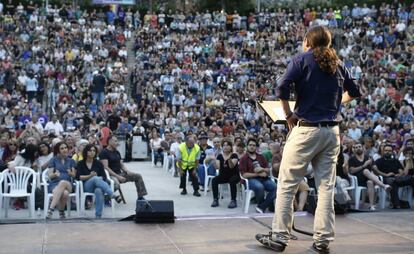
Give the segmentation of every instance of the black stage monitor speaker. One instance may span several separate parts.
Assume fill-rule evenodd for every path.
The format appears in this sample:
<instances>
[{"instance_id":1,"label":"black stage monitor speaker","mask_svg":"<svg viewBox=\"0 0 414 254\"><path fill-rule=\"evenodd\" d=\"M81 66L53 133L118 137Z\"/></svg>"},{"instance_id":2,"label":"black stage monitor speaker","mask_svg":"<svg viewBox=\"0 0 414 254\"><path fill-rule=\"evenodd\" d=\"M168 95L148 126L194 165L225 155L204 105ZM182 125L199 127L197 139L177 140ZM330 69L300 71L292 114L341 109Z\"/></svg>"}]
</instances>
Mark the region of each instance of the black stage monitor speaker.
<instances>
[{"instance_id":1,"label":"black stage monitor speaker","mask_svg":"<svg viewBox=\"0 0 414 254\"><path fill-rule=\"evenodd\" d=\"M145 200L137 200L136 204L136 208L135 223L174 223L174 205L172 200L151 200L153 201Z\"/></svg>"}]
</instances>

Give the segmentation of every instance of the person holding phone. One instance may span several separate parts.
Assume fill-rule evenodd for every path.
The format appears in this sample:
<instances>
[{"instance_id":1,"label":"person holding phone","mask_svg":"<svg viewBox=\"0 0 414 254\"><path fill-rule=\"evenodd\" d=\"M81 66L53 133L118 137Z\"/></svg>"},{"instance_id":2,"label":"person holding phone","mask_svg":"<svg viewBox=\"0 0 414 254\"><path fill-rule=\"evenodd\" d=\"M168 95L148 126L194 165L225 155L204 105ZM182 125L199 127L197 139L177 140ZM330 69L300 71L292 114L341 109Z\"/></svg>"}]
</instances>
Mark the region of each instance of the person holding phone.
<instances>
[{"instance_id":1,"label":"person holding phone","mask_svg":"<svg viewBox=\"0 0 414 254\"><path fill-rule=\"evenodd\" d=\"M62 219L66 218L64 210L67 200L69 196L73 189L72 181L76 174L75 165L76 167L76 162L72 159L68 157L69 153L68 145L64 142L58 142L54 147L54 156L49 162L49 170L48 174L49 178L49 182L48 189L49 193L53 193L53 197L47 215L46 219L50 219L53 217L53 213L56 206L59 206L59 217Z\"/></svg>"}]
</instances>

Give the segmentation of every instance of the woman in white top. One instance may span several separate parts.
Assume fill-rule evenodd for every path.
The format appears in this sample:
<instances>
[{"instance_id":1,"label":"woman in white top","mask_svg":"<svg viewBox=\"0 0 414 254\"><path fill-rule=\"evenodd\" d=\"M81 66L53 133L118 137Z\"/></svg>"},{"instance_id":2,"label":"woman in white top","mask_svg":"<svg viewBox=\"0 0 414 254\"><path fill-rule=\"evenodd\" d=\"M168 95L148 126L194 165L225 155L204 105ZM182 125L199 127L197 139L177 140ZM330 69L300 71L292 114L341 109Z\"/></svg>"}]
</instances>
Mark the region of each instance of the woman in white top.
<instances>
[{"instance_id":1,"label":"woman in white top","mask_svg":"<svg viewBox=\"0 0 414 254\"><path fill-rule=\"evenodd\" d=\"M13 172L14 171L16 166L23 166L31 168L35 170L37 170L38 165L37 162L37 152L38 148L36 145L32 144L28 144L22 152L17 154L14 160L12 161L8 164L8 168Z\"/></svg>"},{"instance_id":2,"label":"woman in white top","mask_svg":"<svg viewBox=\"0 0 414 254\"><path fill-rule=\"evenodd\" d=\"M39 171L40 172L47 168L50 160L53 156L53 153L51 153L51 149L49 145L45 142L40 142L38 145L38 153L39 157L37 159L37 163Z\"/></svg>"},{"instance_id":3,"label":"woman in white top","mask_svg":"<svg viewBox=\"0 0 414 254\"><path fill-rule=\"evenodd\" d=\"M154 128L152 132L152 138L150 141L150 145L151 149L154 154L154 162L155 166L157 165L157 161L160 160L160 161L163 166L163 160L164 156L162 147L161 146L162 139L160 138L158 133L156 129Z\"/></svg>"}]
</instances>

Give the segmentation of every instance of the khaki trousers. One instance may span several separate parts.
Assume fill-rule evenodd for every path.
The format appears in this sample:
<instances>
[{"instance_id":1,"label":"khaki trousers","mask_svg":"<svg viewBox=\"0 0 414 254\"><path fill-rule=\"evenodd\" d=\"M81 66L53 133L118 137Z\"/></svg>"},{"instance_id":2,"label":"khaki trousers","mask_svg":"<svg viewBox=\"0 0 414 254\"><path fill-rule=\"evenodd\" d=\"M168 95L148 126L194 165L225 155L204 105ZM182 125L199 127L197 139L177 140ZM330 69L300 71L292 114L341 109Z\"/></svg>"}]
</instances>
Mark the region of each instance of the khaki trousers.
<instances>
[{"instance_id":1,"label":"khaki trousers","mask_svg":"<svg viewBox=\"0 0 414 254\"><path fill-rule=\"evenodd\" d=\"M340 148L339 126L327 127L300 127L296 126L292 130L288 138L284 149L280 168L276 201L276 208L272 226L277 241L280 241L288 244L292 227L293 217L293 204L295 195L298 189L299 183L303 180L309 163L312 163L318 196L317 207L314 220L314 242L318 245L329 245L329 241L333 241L335 220L334 209L334 192L336 173L336 163Z\"/></svg>"}]
</instances>

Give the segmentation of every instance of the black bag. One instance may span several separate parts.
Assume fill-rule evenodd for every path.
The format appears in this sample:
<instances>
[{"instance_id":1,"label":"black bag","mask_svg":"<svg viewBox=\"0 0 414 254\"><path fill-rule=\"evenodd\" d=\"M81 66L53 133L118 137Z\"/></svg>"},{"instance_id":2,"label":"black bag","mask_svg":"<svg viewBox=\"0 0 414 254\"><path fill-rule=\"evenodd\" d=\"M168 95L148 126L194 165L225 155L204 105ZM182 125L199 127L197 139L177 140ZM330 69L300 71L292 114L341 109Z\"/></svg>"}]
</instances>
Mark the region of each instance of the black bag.
<instances>
[{"instance_id":1,"label":"black bag","mask_svg":"<svg viewBox=\"0 0 414 254\"><path fill-rule=\"evenodd\" d=\"M397 186L401 187L402 186L407 186L412 184L413 182L414 184L414 180L413 176L409 175L405 175L403 176L399 176L395 178L395 182L394 182Z\"/></svg>"},{"instance_id":2,"label":"black bag","mask_svg":"<svg viewBox=\"0 0 414 254\"><path fill-rule=\"evenodd\" d=\"M311 215L315 215L315 213L317 205L317 196L315 195L308 195L305 209L306 209L307 212L313 214ZM334 202L334 207L335 213L336 215L345 214L347 211L349 207L349 205L347 204L339 204L335 199Z\"/></svg>"},{"instance_id":3,"label":"black bag","mask_svg":"<svg viewBox=\"0 0 414 254\"><path fill-rule=\"evenodd\" d=\"M0 172L2 172L6 169L8 168L8 163L1 161L0 164Z\"/></svg>"},{"instance_id":4,"label":"black bag","mask_svg":"<svg viewBox=\"0 0 414 254\"><path fill-rule=\"evenodd\" d=\"M305 209L307 212L312 214L313 215L315 214L317 203L317 196L313 195L311 195L309 194L307 198Z\"/></svg>"},{"instance_id":5,"label":"black bag","mask_svg":"<svg viewBox=\"0 0 414 254\"><path fill-rule=\"evenodd\" d=\"M335 199L334 202L334 207L335 213L336 215L343 214L347 213L349 206L349 204L345 203L346 204L342 204L338 203Z\"/></svg>"},{"instance_id":6,"label":"black bag","mask_svg":"<svg viewBox=\"0 0 414 254\"><path fill-rule=\"evenodd\" d=\"M44 203L44 191L40 188L36 188L35 191L35 209L39 209L37 208L43 209Z\"/></svg>"},{"instance_id":7,"label":"black bag","mask_svg":"<svg viewBox=\"0 0 414 254\"><path fill-rule=\"evenodd\" d=\"M401 209L410 209L411 208L409 202L404 200L400 200L400 205Z\"/></svg>"}]
</instances>

